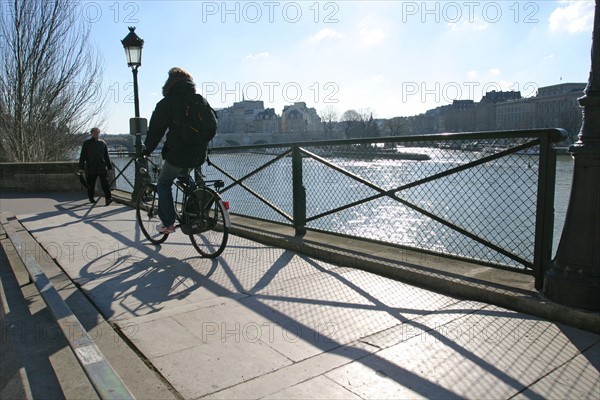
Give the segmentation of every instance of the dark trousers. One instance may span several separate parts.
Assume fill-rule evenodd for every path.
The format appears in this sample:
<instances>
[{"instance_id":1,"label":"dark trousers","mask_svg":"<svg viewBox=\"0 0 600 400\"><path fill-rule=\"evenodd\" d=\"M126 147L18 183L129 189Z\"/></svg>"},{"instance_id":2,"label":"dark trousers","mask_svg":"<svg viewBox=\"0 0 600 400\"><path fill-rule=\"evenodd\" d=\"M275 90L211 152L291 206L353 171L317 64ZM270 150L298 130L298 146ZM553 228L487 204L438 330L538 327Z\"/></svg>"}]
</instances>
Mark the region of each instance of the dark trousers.
<instances>
[{"instance_id":1,"label":"dark trousers","mask_svg":"<svg viewBox=\"0 0 600 400\"><path fill-rule=\"evenodd\" d=\"M106 172L103 174L87 174L88 193L88 197L91 201L95 197L94 192L97 178L100 178L100 183L106 199L111 199L111 192Z\"/></svg>"}]
</instances>

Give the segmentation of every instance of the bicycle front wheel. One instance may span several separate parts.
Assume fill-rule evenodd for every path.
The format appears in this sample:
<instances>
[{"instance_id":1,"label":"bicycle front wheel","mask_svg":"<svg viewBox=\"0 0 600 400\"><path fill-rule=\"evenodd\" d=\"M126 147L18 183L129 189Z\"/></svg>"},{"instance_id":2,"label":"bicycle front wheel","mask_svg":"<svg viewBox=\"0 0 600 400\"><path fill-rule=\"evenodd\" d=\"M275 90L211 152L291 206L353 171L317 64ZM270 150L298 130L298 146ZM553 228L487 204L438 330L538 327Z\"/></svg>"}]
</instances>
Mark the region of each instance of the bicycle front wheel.
<instances>
[{"instance_id":1,"label":"bicycle front wheel","mask_svg":"<svg viewBox=\"0 0 600 400\"><path fill-rule=\"evenodd\" d=\"M213 190L209 188L201 188L194 191L194 193L188 197L184 210L185 218L188 222L190 227L189 236L193 245L199 253L205 257L214 258L220 255L224 250L226 246L228 238L229 222L229 215L219 195Z\"/></svg>"},{"instance_id":2,"label":"bicycle front wheel","mask_svg":"<svg viewBox=\"0 0 600 400\"><path fill-rule=\"evenodd\" d=\"M167 238L169 234L164 234L157 231L156 226L161 223L161 222L158 216L158 197L156 185L152 184L149 184L144 186L139 193L136 205L136 219L143 234L148 240L154 244L159 244L164 242Z\"/></svg>"}]
</instances>

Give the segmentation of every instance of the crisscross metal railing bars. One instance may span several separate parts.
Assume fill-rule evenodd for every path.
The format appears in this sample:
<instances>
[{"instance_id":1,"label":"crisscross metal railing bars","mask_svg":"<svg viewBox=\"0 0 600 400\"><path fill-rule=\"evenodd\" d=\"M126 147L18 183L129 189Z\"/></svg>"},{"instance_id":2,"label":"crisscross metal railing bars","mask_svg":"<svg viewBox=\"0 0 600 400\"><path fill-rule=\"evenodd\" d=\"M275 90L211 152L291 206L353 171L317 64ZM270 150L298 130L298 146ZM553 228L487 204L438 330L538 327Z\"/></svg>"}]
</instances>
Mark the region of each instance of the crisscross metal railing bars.
<instances>
[{"instance_id":1,"label":"crisscross metal railing bars","mask_svg":"<svg viewBox=\"0 0 600 400\"><path fill-rule=\"evenodd\" d=\"M309 229L368 239L534 274L538 275L542 258L550 257L552 236L554 184L556 152L551 144L565 139L564 132L558 129L411 136L228 147L213 149L210 157L215 168L206 170L227 182L223 194L229 197L235 213L255 218L293 225L299 234Z\"/></svg>"},{"instance_id":2,"label":"crisscross metal railing bars","mask_svg":"<svg viewBox=\"0 0 600 400\"><path fill-rule=\"evenodd\" d=\"M111 187L117 186L115 188L128 192L133 191L135 184L135 170L136 166L135 159L136 153L115 152L110 154L112 163L115 170L115 175L110 184ZM160 156L152 156L148 167L148 171L155 182L159 172L158 167L160 164Z\"/></svg>"}]
</instances>

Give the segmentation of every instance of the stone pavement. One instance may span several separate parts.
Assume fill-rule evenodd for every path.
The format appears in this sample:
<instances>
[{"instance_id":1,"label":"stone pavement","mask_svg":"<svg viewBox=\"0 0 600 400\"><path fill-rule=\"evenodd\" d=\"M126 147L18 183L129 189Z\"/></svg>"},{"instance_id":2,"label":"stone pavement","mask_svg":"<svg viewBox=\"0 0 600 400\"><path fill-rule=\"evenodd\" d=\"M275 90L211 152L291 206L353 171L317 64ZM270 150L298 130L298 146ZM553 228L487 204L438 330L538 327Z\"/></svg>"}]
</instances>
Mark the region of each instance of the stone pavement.
<instances>
[{"instance_id":1,"label":"stone pavement","mask_svg":"<svg viewBox=\"0 0 600 400\"><path fill-rule=\"evenodd\" d=\"M99 346L136 398L241 398L248 399L303 398L344 399L423 398L600 398L600 335L486 303L449 296L358 269L340 266L276 246L262 244L233 234L223 255L215 260L200 258L184 234L175 233L162 246L154 246L144 241L135 225L135 212L123 203L102 207L103 201L92 207L81 198L70 196L45 198L32 212L18 194L1 197L0 209L17 215L17 220L3 212L4 224L11 230L21 224L49 255L37 254L64 297L99 342ZM11 324L11 301L5 300L7 291L21 290L30 307L41 308L19 270L13 275L2 273L4 315L11 328L3 330L2 348L11 339L15 350L11 356L22 375L35 374L18 350L43 341L53 342L48 358L57 357L67 346L54 335L37 335L32 343ZM48 386L67 398L95 396L88 388L71 389L60 378L66 369L77 369L70 360L51 364L44 372L54 371L58 384ZM56 393L24 388L22 392L29 398L56 398ZM71 385L81 377L69 377ZM83 307L88 300L94 307ZM5 245L9 257L12 250Z\"/></svg>"}]
</instances>

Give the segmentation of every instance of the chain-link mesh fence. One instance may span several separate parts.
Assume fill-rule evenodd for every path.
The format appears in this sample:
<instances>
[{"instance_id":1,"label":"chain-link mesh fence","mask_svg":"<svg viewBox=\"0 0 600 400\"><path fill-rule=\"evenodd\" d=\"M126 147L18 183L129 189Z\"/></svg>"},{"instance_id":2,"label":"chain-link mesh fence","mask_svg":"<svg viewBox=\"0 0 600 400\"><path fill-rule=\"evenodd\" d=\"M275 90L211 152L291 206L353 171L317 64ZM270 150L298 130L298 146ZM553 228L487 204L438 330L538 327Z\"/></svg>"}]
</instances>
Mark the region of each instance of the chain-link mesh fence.
<instances>
[{"instance_id":1,"label":"chain-link mesh fence","mask_svg":"<svg viewBox=\"0 0 600 400\"><path fill-rule=\"evenodd\" d=\"M479 140L476 144L469 140L461 140L433 143L421 143L416 148L414 143L396 142L392 150L382 148L370 158L354 157L350 152L342 157L328 156L329 161L352 173L355 177L346 175L340 170L335 171L315 159L304 163L304 176L306 181L319 182L319 176L330 175L328 180L319 183L307 193L307 210L316 213L308 216L310 228L351 235L444 254L481 260L494 264L514 266L527 265L533 261L539 164L537 154L515 153L497 158L498 153L517 146L523 140L516 139L500 148L494 140ZM372 153L377 144L368 144L366 153ZM531 153L539 153L539 146L532 143ZM336 208L342 208L333 214L326 212ZM354 206L343 209L343 202Z\"/></svg>"},{"instance_id":2,"label":"chain-link mesh fence","mask_svg":"<svg viewBox=\"0 0 600 400\"><path fill-rule=\"evenodd\" d=\"M222 179L225 183L223 197L230 202L231 213L290 225L294 224L294 186L293 175L294 166L293 147L300 149L301 186L305 192L306 228L321 231L362 238L529 272L533 268L536 249L537 219L541 208L552 205L540 205L540 199L553 198L539 191L553 191L553 187L546 187L547 175L554 174L553 163L542 162L542 155L556 157L549 143L561 136L558 130L500 133L461 134L301 143L285 145L244 146L213 149L210 159L214 166L204 168L207 179Z\"/></svg>"}]
</instances>

